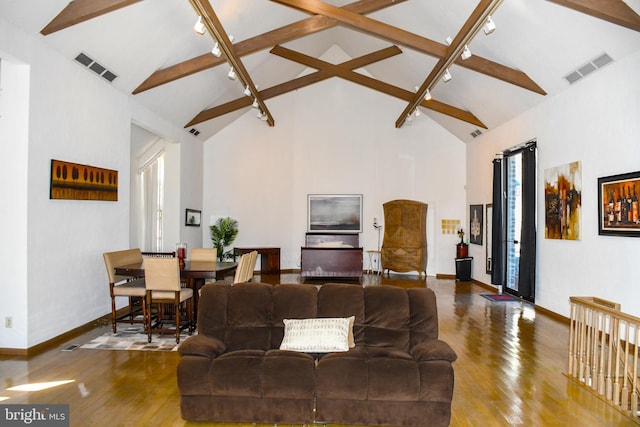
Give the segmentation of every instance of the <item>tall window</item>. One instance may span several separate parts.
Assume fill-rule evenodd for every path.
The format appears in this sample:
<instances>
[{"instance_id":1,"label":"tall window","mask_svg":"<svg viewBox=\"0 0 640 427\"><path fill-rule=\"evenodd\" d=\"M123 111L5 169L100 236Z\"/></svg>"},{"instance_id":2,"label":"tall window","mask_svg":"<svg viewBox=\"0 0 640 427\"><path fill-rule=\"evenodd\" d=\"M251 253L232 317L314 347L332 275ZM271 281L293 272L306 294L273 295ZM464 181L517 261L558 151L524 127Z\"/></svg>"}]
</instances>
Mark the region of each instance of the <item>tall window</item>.
<instances>
[{"instance_id":1,"label":"tall window","mask_svg":"<svg viewBox=\"0 0 640 427\"><path fill-rule=\"evenodd\" d=\"M149 251L161 251L163 247L163 238L162 234L163 226L163 210L164 152L159 152L141 168L142 206L142 221L144 250Z\"/></svg>"}]
</instances>

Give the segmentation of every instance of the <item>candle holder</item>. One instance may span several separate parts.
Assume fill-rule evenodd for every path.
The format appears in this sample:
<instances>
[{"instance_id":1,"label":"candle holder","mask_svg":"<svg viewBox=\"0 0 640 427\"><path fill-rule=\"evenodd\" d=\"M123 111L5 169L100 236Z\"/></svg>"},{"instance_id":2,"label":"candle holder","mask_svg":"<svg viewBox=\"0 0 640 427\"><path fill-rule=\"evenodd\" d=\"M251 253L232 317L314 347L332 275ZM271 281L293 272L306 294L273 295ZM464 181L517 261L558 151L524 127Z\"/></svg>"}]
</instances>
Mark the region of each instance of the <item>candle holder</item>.
<instances>
[{"instance_id":1,"label":"candle holder","mask_svg":"<svg viewBox=\"0 0 640 427\"><path fill-rule=\"evenodd\" d=\"M176 246L176 251L179 262L180 269L184 268L187 251L187 244L185 243L178 243Z\"/></svg>"}]
</instances>

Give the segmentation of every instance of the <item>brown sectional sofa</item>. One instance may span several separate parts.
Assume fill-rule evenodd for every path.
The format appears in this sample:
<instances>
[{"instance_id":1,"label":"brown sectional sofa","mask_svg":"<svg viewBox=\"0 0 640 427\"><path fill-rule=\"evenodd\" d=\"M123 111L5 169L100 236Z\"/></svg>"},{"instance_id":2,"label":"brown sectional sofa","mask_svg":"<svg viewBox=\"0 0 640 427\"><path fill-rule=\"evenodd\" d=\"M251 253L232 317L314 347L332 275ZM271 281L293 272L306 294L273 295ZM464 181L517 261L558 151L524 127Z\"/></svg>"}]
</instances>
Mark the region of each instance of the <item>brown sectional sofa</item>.
<instances>
[{"instance_id":1,"label":"brown sectional sofa","mask_svg":"<svg viewBox=\"0 0 640 427\"><path fill-rule=\"evenodd\" d=\"M185 340L178 349L181 355L178 372L182 416L185 420L199 421L305 424L315 422L342 424L411 426L447 426L450 420L454 378L452 364L457 356L449 345L438 339L438 322L435 294L428 288L405 289L391 286L362 286L350 284L304 285L245 283L241 284L209 284L202 288L198 317L198 334ZM355 319L353 329L356 346L345 352L316 354L279 350L284 334L283 319L294 318L348 317L354 315Z\"/></svg>"}]
</instances>

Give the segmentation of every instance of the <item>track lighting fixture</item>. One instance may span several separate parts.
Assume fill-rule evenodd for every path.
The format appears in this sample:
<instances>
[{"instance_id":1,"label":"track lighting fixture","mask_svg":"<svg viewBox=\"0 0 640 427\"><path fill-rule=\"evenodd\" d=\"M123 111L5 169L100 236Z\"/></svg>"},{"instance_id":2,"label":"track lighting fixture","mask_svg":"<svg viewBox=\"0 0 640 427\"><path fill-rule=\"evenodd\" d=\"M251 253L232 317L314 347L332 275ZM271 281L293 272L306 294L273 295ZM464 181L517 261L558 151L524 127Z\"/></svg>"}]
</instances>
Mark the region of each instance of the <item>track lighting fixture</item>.
<instances>
[{"instance_id":1,"label":"track lighting fixture","mask_svg":"<svg viewBox=\"0 0 640 427\"><path fill-rule=\"evenodd\" d=\"M253 109L254 108L258 108L259 106L259 104L257 98L254 98L254 100L252 104Z\"/></svg>"},{"instance_id":2,"label":"track lighting fixture","mask_svg":"<svg viewBox=\"0 0 640 427\"><path fill-rule=\"evenodd\" d=\"M221 55L221 51L219 47L219 43L216 41L213 48L211 52L215 57L220 57Z\"/></svg>"},{"instance_id":3,"label":"track lighting fixture","mask_svg":"<svg viewBox=\"0 0 640 427\"><path fill-rule=\"evenodd\" d=\"M462 53L461 56L462 59L465 60L471 57L473 55L467 45L465 45Z\"/></svg>"},{"instance_id":4,"label":"track lighting fixture","mask_svg":"<svg viewBox=\"0 0 640 427\"><path fill-rule=\"evenodd\" d=\"M234 40L235 39L233 35L228 35L229 40L232 44Z\"/></svg>"},{"instance_id":5,"label":"track lighting fixture","mask_svg":"<svg viewBox=\"0 0 640 427\"><path fill-rule=\"evenodd\" d=\"M421 114L419 109L417 107L414 112L415 117L419 117L420 115Z\"/></svg>"},{"instance_id":6,"label":"track lighting fixture","mask_svg":"<svg viewBox=\"0 0 640 427\"><path fill-rule=\"evenodd\" d=\"M205 33L206 29L206 28L201 15L199 15L197 20L194 26L194 31L199 34L202 35Z\"/></svg>"},{"instance_id":7,"label":"track lighting fixture","mask_svg":"<svg viewBox=\"0 0 640 427\"><path fill-rule=\"evenodd\" d=\"M251 91L248 84L247 86L246 84L245 90L243 92L245 96L251 96Z\"/></svg>"},{"instance_id":8,"label":"track lighting fixture","mask_svg":"<svg viewBox=\"0 0 640 427\"><path fill-rule=\"evenodd\" d=\"M264 121L267 120L267 115L261 110L260 109L257 115L257 118Z\"/></svg>"},{"instance_id":9,"label":"track lighting fixture","mask_svg":"<svg viewBox=\"0 0 640 427\"><path fill-rule=\"evenodd\" d=\"M411 125L413 119L412 114L408 114L405 121L407 125Z\"/></svg>"},{"instance_id":10,"label":"track lighting fixture","mask_svg":"<svg viewBox=\"0 0 640 427\"><path fill-rule=\"evenodd\" d=\"M231 67L227 75L230 80L234 80L236 79L236 75L233 67Z\"/></svg>"},{"instance_id":11,"label":"track lighting fixture","mask_svg":"<svg viewBox=\"0 0 640 427\"><path fill-rule=\"evenodd\" d=\"M488 35L492 33L496 28L496 26L490 15L489 15L485 24L483 28L485 34Z\"/></svg>"},{"instance_id":12,"label":"track lighting fixture","mask_svg":"<svg viewBox=\"0 0 640 427\"><path fill-rule=\"evenodd\" d=\"M430 93L429 89L427 89L424 96L424 100L427 101L431 100L432 98L431 94Z\"/></svg>"},{"instance_id":13,"label":"track lighting fixture","mask_svg":"<svg viewBox=\"0 0 640 427\"><path fill-rule=\"evenodd\" d=\"M449 45L450 46L453 40L449 35L445 40L447 45Z\"/></svg>"},{"instance_id":14,"label":"track lighting fixture","mask_svg":"<svg viewBox=\"0 0 640 427\"><path fill-rule=\"evenodd\" d=\"M445 83L451 80L452 79L452 75L450 73L448 68L444 70L446 71L445 72L442 78Z\"/></svg>"}]
</instances>

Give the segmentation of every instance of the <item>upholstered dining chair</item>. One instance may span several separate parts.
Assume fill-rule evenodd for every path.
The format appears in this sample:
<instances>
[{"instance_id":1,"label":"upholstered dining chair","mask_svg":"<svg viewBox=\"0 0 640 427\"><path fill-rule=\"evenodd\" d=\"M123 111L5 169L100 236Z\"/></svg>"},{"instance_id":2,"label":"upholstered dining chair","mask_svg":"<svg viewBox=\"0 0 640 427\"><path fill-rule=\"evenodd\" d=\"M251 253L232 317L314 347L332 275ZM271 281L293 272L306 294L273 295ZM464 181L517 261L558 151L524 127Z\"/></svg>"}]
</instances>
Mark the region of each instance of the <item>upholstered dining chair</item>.
<instances>
[{"instance_id":1,"label":"upholstered dining chair","mask_svg":"<svg viewBox=\"0 0 640 427\"><path fill-rule=\"evenodd\" d=\"M258 251L252 251L242 255L239 261L234 278L233 284L240 283L244 283L249 281L252 279L257 259Z\"/></svg>"},{"instance_id":2,"label":"upholstered dining chair","mask_svg":"<svg viewBox=\"0 0 640 427\"><path fill-rule=\"evenodd\" d=\"M143 262L143 258L140 249L130 249L118 251L102 253L108 275L110 294L111 300L112 322L113 332L117 333L117 321L127 321L131 323L140 322L147 324L145 279L141 278L137 278L126 276L118 276L114 273L116 267ZM118 317L116 311L116 297L127 297L129 301L128 312ZM141 310L143 317L142 321L135 319L136 315ZM140 308L135 307L136 302L140 302Z\"/></svg>"},{"instance_id":3,"label":"upholstered dining chair","mask_svg":"<svg viewBox=\"0 0 640 427\"><path fill-rule=\"evenodd\" d=\"M217 248L192 248L190 255L190 261L217 261Z\"/></svg>"},{"instance_id":4,"label":"upholstered dining chair","mask_svg":"<svg viewBox=\"0 0 640 427\"><path fill-rule=\"evenodd\" d=\"M151 316L147 316L148 321L147 325L148 341L152 342L152 332L166 333L175 332L176 338L176 343L180 343L180 332L184 327L188 328L189 334L193 333L193 289L181 287L179 263L178 258L146 258L145 263L145 276L147 311L151 313L152 305L172 305L174 309L175 330L167 327L163 327L163 316L159 315L156 318L156 325L152 324ZM186 305L187 318L185 322L181 322L181 305Z\"/></svg>"}]
</instances>

